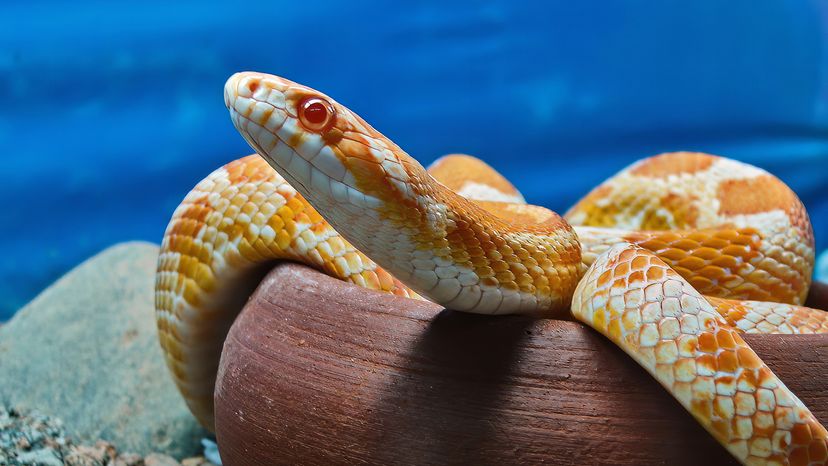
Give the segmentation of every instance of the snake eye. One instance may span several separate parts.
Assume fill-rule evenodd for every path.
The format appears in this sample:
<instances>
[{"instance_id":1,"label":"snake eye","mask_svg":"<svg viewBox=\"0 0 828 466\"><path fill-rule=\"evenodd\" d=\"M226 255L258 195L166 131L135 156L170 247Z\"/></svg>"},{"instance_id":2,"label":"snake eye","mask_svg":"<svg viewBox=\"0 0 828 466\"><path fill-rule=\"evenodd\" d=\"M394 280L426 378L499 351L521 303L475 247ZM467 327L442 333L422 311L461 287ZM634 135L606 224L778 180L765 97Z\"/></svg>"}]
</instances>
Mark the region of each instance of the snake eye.
<instances>
[{"instance_id":1,"label":"snake eye","mask_svg":"<svg viewBox=\"0 0 828 466\"><path fill-rule=\"evenodd\" d=\"M334 110L330 103L320 98L312 97L301 102L298 111L300 122L309 130L317 132L322 132L328 129L334 123Z\"/></svg>"}]
</instances>

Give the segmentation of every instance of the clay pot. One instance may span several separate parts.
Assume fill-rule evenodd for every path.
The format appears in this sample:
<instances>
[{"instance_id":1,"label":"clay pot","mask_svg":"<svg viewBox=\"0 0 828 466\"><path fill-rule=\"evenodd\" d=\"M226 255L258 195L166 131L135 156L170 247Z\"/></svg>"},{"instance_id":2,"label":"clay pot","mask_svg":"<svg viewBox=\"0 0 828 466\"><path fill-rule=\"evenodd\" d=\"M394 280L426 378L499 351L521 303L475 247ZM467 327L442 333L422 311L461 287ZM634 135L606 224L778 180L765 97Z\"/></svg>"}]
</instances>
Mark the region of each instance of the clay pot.
<instances>
[{"instance_id":1,"label":"clay pot","mask_svg":"<svg viewBox=\"0 0 828 466\"><path fill-rule=\"evenodd\" d=\"M266 277L231 329L224 347L215 395L217 436L224 465L368 463L375 464L616 464L629 465L662 464L699 465L736 463L655 380L604 337L580 323L515 317L487 317L447 311L434 304L384 295L349 285L297 264L280 264ZM746 336L747 341L809 407L822 422L828 422L828 336Z\"/></svg>"}]
</instances>

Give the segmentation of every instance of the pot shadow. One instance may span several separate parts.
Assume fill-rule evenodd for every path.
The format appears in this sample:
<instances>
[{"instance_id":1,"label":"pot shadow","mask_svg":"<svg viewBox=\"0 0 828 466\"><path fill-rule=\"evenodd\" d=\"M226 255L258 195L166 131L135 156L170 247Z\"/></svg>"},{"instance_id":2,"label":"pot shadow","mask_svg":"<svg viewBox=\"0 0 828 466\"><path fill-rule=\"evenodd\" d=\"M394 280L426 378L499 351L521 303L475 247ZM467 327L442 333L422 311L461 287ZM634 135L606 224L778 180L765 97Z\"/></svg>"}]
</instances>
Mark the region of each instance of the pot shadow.
<instances>
[{"instance_id":1,"label":"pot shadow","mask_svg":"<svg viewBox=\"0 0 828 466\"><path fill-rule=\"evenodd\" d=\"M514 376L514 366L520 355L521 343L528 338L536 319L522 316L485 316L444 310L435 316L402 359L400 367L391 367L389 381L382 397L374 407L374 421L379 435L372 447L371 457L379 459L384 463L445 463L447 458L463 458L463 462L471 464L487 462L487 445L506 441L498 430L497 416L503 403L508 397L509 378Z\"/></svg>"},{"instance_id":2,"label":"pot shadow","mask_svg":"<svg viewBox=\"0 0 828 466\"><path fill-rule=\"evenodd\" d=\"M369 461L381 464L488 464L508 456L518 463L547 457L531 447L524 450L526 440L514 422L521 422L515 412L533 401L516 395L534 372L530 361L538 357L537 334L545 335L544 319L522 316L486 316L443 310L430 320L395 365L386 368L386 383L382 396L372 407L368 421L373 423L374 436L367 445ZM563 370L543 381L546 390L562 393L580 393L574 396L583 400L583 412L573 411L572 405L561 412L563 416L584 416L579 428L592 430L592 434L573 443L566 424L550 418L546 424L540 420L545 414L524 421L533 424L525 430L550 441L562 441L551 458L566 458L566 464L597 463L640 464L643 459L668 458L683 464L735 464L735 460L685 411L677 401L616 345L593 330L584 328L596 337L578 350L603 355L592 360L588 373L569 378L572 368L562 359L551 358L548 363ZM580 387L579 381L596 378L599 373L603 383ZM631 450L641 435L648 441L641 442L646 453Z\"/></svg>"}]
</instances>

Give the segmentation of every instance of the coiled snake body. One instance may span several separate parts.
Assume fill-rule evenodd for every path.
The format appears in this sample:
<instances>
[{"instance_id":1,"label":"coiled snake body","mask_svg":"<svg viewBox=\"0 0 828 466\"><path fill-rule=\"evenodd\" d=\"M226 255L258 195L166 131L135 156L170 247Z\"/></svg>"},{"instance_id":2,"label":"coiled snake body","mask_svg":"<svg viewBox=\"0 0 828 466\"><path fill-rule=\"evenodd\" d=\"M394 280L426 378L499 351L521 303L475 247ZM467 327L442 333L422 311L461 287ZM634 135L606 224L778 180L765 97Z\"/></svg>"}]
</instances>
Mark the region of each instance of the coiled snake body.
<instances>
[{"instance_id":1,"label":"coiled snake body","mask_svg":"<svg viewBox=\"0 0 828 466\"><path fill-rule=\"evenodd\" d=\"M655 377L718 441L743 463L825 464L828 458L826 430L744 342L738 332L828 332L826 312L800 307L808 290L814 259L813 234L800 199L779 180L760 169L720 157L694 153L665 154L640 161L606 181L561 217L542 207L528 205L510 183L477 158L455 155L438 160L428 170L352 112L319 92L278 77L257 73L239 73L227 80L224 99L236 128L258 153L229 163L198 184L176 210L164 236L156 281L156 312L161 344L175 380L191 410L206 427L213 428L212 396L222 340L266 263L275 259L298 260L346 281L375 290L431 300L459 311L494 314L517 313L576 318L606 335Z\"/></svg>"}]
</instances>

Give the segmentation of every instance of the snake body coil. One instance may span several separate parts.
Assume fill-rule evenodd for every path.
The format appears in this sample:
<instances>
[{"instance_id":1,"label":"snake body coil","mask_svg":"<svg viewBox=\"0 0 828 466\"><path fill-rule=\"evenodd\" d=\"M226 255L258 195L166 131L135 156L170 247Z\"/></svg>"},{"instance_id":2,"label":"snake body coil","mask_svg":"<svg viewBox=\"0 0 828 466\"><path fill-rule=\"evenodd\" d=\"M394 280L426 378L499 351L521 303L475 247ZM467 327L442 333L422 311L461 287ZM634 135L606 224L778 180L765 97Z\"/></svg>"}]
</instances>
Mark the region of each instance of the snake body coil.
<instances>
[{"instance_id":1,"label":"snake body coil","mask_svg":"<svg viewBox=\"0 0 828 466\"><path fill-rule=\"evenodd\" d=\"M267 262L277 259L298 260L339 278L370 289L430 300L457 310L493 314L518 313L565 317L568 313L606 335L645 368L734 456L746 464L824 464L828 459L826 430L742 340L738 332L828 332L826 313L801 307L810 283L814 252L812 229L801 202L781 181L757 168L715 156L690 153L665 154L638 162L595 189L567 213L565 220L550 210L528 204L511 184L485 164L469 156L447 156L428 170L356 115L321 93L276 76L241 72L226 82L225 100L236 128L259 154L237 160L216 171L194 188L175 212L164 237L156 281L156 304L159 335L170 369L191 410L205 426L212 427L212 395L222 340Z\"/></svg>"}]
</instances>

